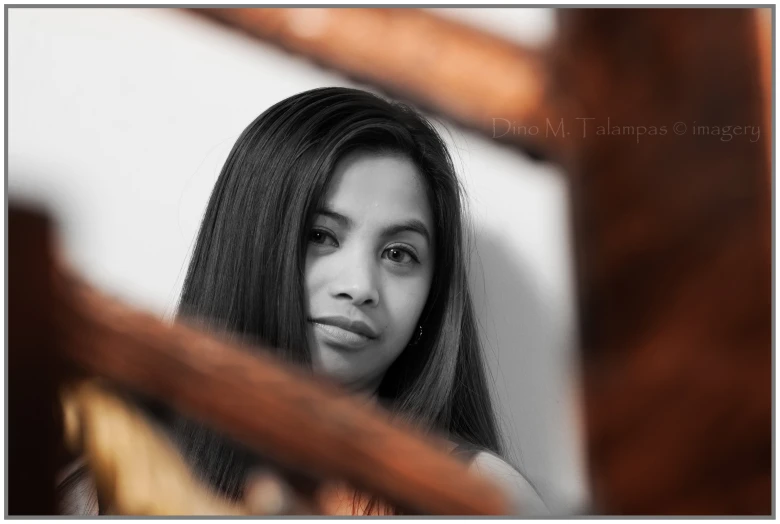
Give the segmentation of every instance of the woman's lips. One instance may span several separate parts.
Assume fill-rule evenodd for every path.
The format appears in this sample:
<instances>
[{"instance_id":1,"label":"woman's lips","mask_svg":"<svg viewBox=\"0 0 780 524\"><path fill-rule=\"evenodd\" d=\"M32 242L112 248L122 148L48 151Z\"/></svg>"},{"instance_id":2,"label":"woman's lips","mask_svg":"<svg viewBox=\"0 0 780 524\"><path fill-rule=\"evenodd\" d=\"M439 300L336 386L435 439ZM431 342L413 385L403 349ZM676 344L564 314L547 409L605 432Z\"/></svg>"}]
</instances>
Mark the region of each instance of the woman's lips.
<instances>
[{"instance_id":1,"label":"woman's lips","mask_svg":"<svg viewBox=\"0 0 780 524\"><path fill-rule=\"evenodd\" d=\"M311 321L317 332L324 336L327 341L334 345L348 349L361 349L367 346L373 340L367 336L339 327L314 321Z\"/></svg>"}]
</instances>

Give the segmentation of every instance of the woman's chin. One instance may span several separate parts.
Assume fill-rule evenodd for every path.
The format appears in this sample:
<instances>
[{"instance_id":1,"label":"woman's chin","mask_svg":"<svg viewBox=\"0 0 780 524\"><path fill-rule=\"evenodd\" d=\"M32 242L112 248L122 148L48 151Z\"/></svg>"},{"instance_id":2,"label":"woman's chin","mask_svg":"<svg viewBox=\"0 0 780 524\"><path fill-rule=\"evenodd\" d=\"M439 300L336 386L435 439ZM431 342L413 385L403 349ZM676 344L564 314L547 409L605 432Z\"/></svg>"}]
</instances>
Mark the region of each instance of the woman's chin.
<instances>
[{"instance_id":1,"label":"woman's chin","mask_svg":"<svg viewBox=\"0 0 780 524\"><path fill-rule=\"evenodd\" d=\"M373 377L367 378L365 370L346 359L339 353L324 349L318 355L314 360L314 368L315 372L327 377L339 385L347 391L373 394L378 386L379 380Z\"/></svg>"}]
</instances>

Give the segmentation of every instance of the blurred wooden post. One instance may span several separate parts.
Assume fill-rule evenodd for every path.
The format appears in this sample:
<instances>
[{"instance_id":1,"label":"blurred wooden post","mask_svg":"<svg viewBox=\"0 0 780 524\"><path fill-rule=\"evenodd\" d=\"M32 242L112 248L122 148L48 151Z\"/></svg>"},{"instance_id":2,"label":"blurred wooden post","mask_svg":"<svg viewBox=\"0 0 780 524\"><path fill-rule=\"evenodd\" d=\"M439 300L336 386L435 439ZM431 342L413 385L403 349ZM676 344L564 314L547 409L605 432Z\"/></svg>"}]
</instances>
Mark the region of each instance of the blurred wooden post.
<instances>
[{"instance_id":1,"label":"blurred wooden post","mask_svg":"<svg viewBox=\"0 0 780 524\"><path fill-rule=\"evenodd\" d=\"M578 278L580 328L585 375L589 466L598 511L626 514L769 514L772 510L771 221L770 152L760 58L753 10L600 9L562 11L560 36L552 56L550 78L554 89L547 103L567 108L564 166L570 175ZM665 126L666 133L653 135L622 130L598 136L596 126ZM742 126L742 135L722 136L725 127Z\"/></svg>"},{"instance_id":2,"label":"blurred wooden post","mask_svg":"<svg viewBox=\"0 0 780 524\"><path fill-rule=\"evenodd\" d=\"M51 238L50 224L44 215L33 211L18 210L11 207L8 216L8 359L7 363L8 397L7 437L8 441L8 515L54 515L58 513L55 492L55 476L63 460L62 426L57 399L57 389L63 371L56 349L59 340L54 328L52 312L53 296Z\"/></svg>"}]
</instances>

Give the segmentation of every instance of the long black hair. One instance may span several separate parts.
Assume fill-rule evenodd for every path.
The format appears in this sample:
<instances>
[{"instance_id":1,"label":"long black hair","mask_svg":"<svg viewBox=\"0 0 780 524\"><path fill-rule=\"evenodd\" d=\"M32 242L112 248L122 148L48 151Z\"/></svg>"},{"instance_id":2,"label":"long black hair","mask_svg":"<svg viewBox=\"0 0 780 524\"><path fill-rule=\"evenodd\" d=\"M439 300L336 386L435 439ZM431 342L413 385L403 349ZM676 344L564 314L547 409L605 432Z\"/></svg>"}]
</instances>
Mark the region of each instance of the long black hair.
<instances>
[{"instance_id":1,"label":"long black hair","mask_svg":"<svg viewBox=\"0 0 780 524\"><path fill-rule=\"evenodd\" d=\"M463 227L463 193L446 146L432 125L408 105L387 100L364 91L340 87L309 90L285 99L264 112L243 131L229 155L214 188L203 219L183 287L178 314L180 320L198 319L210 326L271 347L284 360L311 367L307 337L304 273L308 234L316 210L325 194L336 163L346 154L355 150L399 153L411 159L418 168L426 188L434 218L436 264L430 292L420 320L424 333L412 351L404 351L387 371L377 393L382 404L419 426L502 456L503 452L489 390L467 278L467 258ZM184 417L176 417L173 429L187 459L218 491L237 498L253 459L252 453L212 430Z\"/></svg>"}]
</instances>

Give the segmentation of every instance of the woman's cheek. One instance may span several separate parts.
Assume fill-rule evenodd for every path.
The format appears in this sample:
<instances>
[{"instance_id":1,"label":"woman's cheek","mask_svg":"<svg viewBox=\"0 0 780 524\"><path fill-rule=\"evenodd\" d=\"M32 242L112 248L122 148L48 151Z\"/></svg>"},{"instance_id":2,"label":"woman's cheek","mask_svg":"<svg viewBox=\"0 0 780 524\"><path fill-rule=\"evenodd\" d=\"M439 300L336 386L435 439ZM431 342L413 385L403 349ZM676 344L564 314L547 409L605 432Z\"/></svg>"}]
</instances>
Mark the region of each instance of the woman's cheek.
<instances>
[{"instance_id":1,"label":"woman's cheek","mask_svg":"<svg viewBox=\"0 0 780 524\"><path fill-rule=\"evenodd\" d=\"M411 333L415 329L427 298L428 290L425 284L425 279L414 279L405 283L404 289L401 296L399 297L397 311L399 317L403 317L403 322Z\"/></svg>"},{"instance_id":2,"label":"woman's cheek","mask_svg":"<svg viewBox=\"0 0 780 524\"><path fill-rule=\"evenodd\" d=\"M307 299L307 304L308 314L312 314L312 310L316 311L316 307L311 307L317 304L321 299L321 295L327 279L323 266L322 260L315 257L309 256L307 259L305 274L305 280Z\"/></svg>"}]
</instances>

